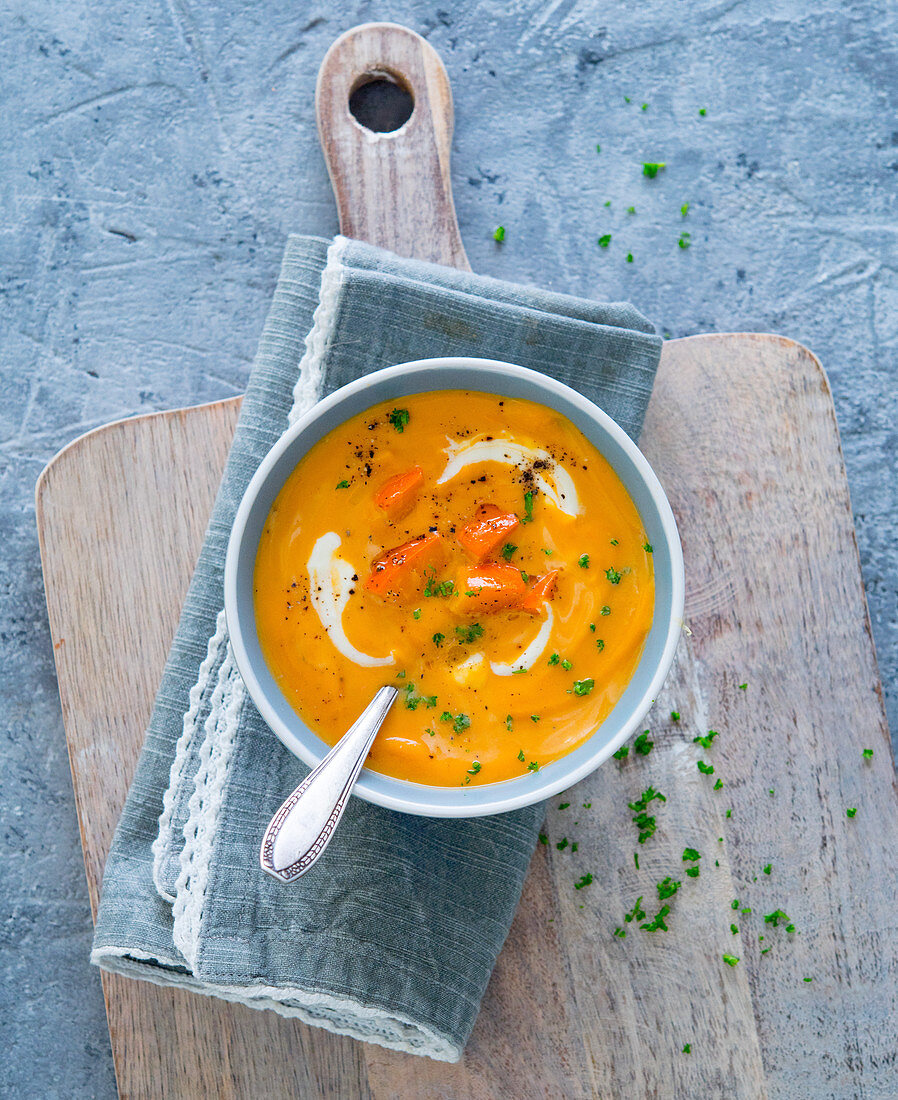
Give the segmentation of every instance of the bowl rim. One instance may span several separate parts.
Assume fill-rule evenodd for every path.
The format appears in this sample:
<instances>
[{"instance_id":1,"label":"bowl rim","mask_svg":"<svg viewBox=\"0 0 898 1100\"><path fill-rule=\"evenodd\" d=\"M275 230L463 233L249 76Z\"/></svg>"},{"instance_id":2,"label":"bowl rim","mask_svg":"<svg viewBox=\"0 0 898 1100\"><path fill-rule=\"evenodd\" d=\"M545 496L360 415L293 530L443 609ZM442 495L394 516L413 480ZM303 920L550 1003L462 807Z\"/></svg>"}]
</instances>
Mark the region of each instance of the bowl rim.
<instances>
[{"instance_id":1,"label":"bowl rim","mask_svg":"<svg viewBox=\"0 0 898 1100\"><path fill-rule=\"evenodd\" d=\"M229 537L224 570L224 603L226 620L235 662L251 697L264 721L291 753L313 768L323 758L302 742L280 718L259 680L244 640L238 605L238 565L248 522L256 500L280 458L309 427L335 407L366 390L392 380L449 369L470 373L472 383L461 388L482 392L477 385L478 374L528 380L541 390L567 401L591 419L623 449L650 494L662 526L671 564L671 602L663 649L647 687L630 708L616 735L570 770L560 769L557 777L535 787L522 784L519 793L511 793L515 784L528 776L458 789L462 792L478 792L478 802L447 805L428 804L427 793L455 789L418 783L389 776L384 777L409 792L404 797L370 788L365 781L368 775L382 775L363 768L353 794L384 808L421 816L453 818L469 818L513 811L542 801L570 788L601 765L628 740L642 722L670 670L684 623L685 575L681 543L672 509L659 479L637 445L607 413L572 387L540 372L505 361L462 356L419 359L386 367L354 380L322 398L286 429L262 460L249 481L236 512ZM385 398L372 396L372 406ZM551 764L564 764L565 755ZM414 393L428 392L426 385ZM497 794L492 798L486 793L493 789ZM583 748L589 738L575 748Z\"/></svg>"}]
</instances>

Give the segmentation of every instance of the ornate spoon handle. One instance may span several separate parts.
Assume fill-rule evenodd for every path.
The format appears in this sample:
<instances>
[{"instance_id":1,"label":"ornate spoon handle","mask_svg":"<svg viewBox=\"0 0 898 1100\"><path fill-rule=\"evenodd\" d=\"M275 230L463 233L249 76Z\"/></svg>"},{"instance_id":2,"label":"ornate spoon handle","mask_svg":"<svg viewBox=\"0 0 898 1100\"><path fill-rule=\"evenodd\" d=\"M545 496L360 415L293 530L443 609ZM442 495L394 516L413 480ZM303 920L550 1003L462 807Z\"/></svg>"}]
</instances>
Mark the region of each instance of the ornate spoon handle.
<instances>
[{"instance_id":1,"label":"ornate spoon handle","mask_svg":"<svg viewBox=\"0 0 898 1100\"><path fill-rule=\"evenodd\" d=\"M385 686L379 690L365 710L350 729L284 802L273 817L263 837L260 854L261 869L286 884L303 875L317 860L326 848L344 811L348 798L376 735L397 694L396 688Z\"/></svg>"}]
</instances>

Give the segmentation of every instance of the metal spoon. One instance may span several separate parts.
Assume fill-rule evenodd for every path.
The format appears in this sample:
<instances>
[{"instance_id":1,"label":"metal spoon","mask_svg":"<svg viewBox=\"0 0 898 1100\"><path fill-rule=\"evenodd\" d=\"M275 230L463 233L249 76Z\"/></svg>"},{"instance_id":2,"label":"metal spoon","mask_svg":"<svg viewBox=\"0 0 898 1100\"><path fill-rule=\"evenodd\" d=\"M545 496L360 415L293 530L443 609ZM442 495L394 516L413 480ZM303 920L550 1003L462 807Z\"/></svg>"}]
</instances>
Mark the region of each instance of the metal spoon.
<instances>
[{"instance_id":1,"label":"metal spoon","mask_svg":"<svg viewBox=\"0 0 898 1100\"><path fill-rule=\"evenodd\" d=\"M259 860L263 870L281 882L288 883L305 874L325 850L345 809L349 796L377 733L397 695L396 688L385 686L378 691L371 702L350 729L284 802L273 817L263 837Z\"/></svg>"}]
</instances>

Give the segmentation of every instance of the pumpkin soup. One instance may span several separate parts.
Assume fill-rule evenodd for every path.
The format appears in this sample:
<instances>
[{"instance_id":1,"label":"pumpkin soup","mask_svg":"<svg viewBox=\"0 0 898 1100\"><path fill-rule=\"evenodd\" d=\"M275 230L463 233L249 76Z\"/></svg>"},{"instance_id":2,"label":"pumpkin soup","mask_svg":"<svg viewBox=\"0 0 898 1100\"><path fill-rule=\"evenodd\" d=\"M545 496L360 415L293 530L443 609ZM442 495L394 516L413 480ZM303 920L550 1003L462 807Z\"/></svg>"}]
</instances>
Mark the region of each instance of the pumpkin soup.
<instances>
[{"instance_id":1,"label":"pumpkin soup","mask_svg":"<svg viewBox=\"0 0 898 1100\"><path fill-rule=\"evenodd\" d=\"M328 743L336 744L382 684L391 683L401 692L372 747L366 766L391 776L436 786L497 782L537 770L584 742L620 699L635 669L653 618L654 588L651 551L636 508L608 462L564 416L533 402L468 391L437 391L372 408L335 429L312 447L287 480L268 515L254 566L254 600L259 641L273 676L299 716Z\"/></svg>"}]
</instances>

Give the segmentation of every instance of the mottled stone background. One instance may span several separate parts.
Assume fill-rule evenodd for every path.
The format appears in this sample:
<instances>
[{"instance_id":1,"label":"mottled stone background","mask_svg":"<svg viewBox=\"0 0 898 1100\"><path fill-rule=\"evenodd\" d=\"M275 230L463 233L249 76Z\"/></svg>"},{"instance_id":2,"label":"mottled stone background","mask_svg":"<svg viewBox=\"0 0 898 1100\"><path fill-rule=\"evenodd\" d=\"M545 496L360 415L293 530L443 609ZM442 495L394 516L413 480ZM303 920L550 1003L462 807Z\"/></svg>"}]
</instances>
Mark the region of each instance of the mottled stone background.
<instances>
[{"instance_id":1,"label":"mottled stone background","mask_svg":"<svg viewBox=\"0 0 898 1100\"><path fill-rule=\"evenodd\" d=\"M474 270L588 295L632 299L668 336L745 330L776 331L807 344L822 360L832 383L853 499L863 571L892 726L898 728L895 428L898 327L898 20L894 3L856 0L603 0L484 0L437 7L418 0L332 5L314 0L234 1L0 0L0 370L0 530L2 755L2 977L0 981L0 1094L18 1097L113 1097L114 1083L99 982L87 962L90 920L44 605L32 501L35 480L49 457L78 434L109 419L241 393L274 284L284 238L293 229L330 235L338 226L314 122L313 93L318 65L332 39L353 24L381 18L402 22L428 37L447 63L456 103L453 179L462 232ZM644 160L668 162L654 182L639 174ZM491 239L499 223L508 229L504 246ZM692 247L677 247L685 229Z\"/></svg>"}]
</instances>

